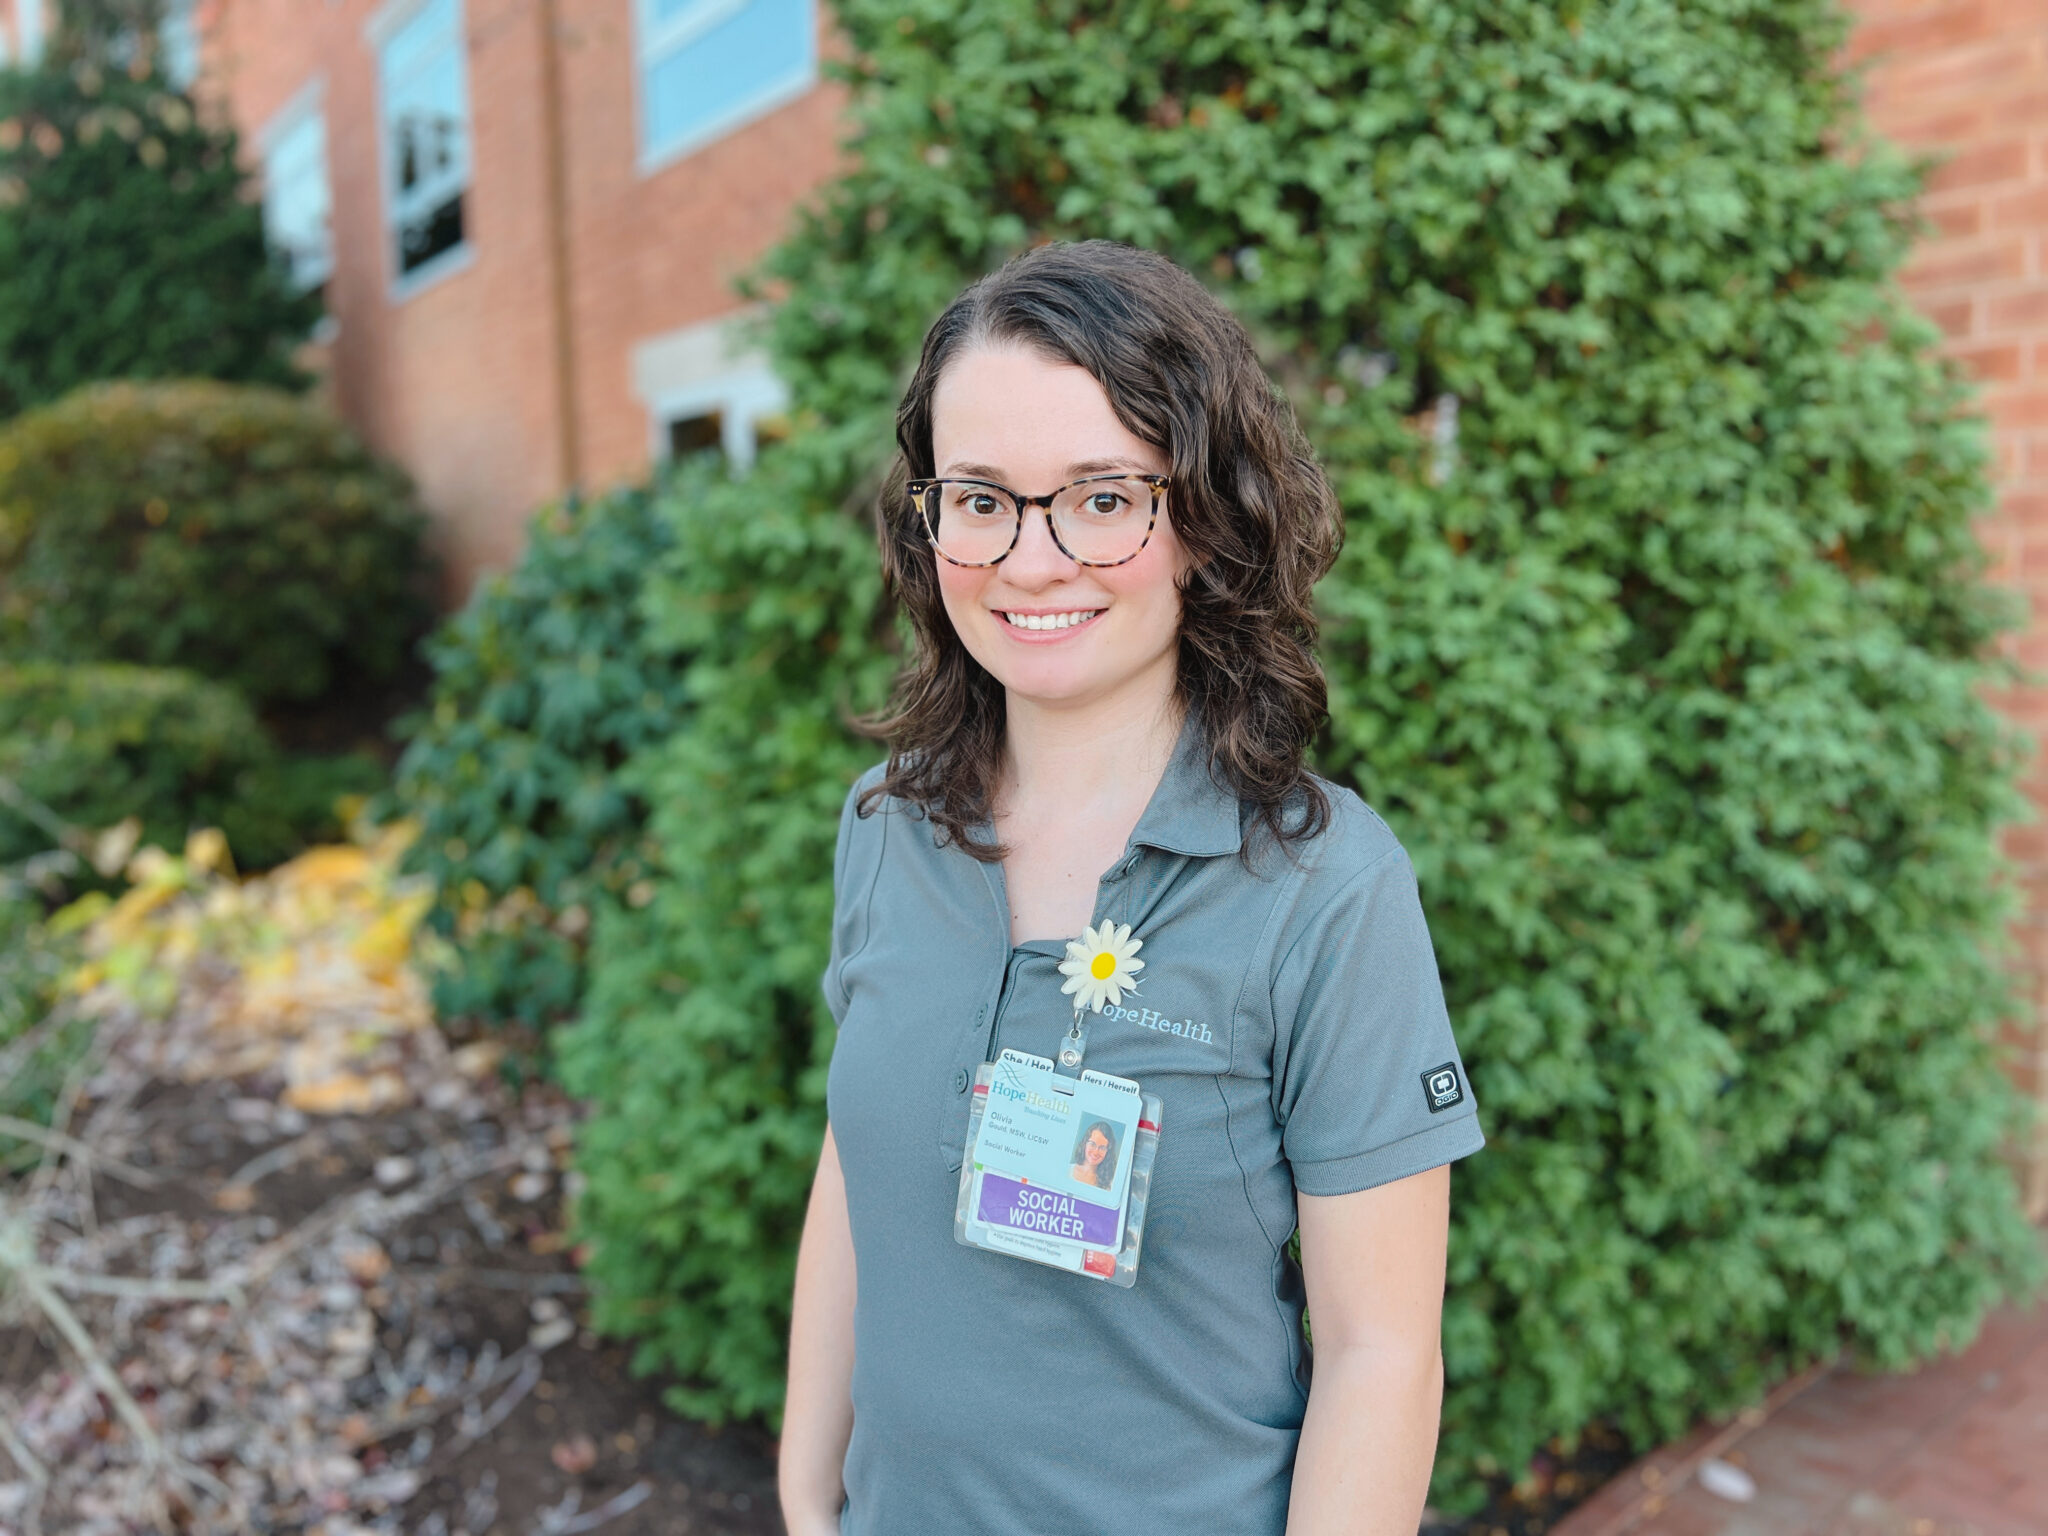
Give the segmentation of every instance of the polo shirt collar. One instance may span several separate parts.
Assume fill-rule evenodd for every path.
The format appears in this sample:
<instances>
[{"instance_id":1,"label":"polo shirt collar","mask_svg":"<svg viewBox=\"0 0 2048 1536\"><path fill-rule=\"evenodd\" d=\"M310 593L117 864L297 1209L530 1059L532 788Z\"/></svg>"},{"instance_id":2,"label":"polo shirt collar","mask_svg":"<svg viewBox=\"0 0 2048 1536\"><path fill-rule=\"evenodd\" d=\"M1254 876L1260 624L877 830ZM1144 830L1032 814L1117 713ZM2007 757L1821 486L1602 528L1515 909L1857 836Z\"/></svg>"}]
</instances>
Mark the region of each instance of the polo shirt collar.
<instances>
[{"instance_id":1,"label":"polo shirt collar","mask_svg":"<svg viewBox=\"0 0 2048 1536\"><path fill-rule=\"evenodd\" d=\"M1235 794L1221 786L1212 772L1210 742L1196 711L1190 709L1182 726L1175 752L1131 835L1130 844L1186 855L1207 857L1238 853L1242 846L1239 802Z\"/></svg>"}]
</instances>

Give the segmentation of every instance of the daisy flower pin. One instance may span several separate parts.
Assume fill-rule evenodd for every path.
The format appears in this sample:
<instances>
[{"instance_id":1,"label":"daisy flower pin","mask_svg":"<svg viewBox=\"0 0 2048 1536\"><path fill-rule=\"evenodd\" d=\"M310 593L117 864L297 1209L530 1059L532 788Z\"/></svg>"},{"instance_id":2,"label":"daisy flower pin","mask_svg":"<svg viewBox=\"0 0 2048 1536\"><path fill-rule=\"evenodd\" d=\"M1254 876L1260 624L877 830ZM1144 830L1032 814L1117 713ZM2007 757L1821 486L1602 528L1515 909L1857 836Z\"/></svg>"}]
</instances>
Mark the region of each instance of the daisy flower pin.
<instances>
[{"instance_id":1,"label":"daisy flower pin","mask_svg":"<svg viewBox=\"0 0 2048 1536\"><path fill-rule=\"evenodd\" d=\"M1066 958L1057 968L1067 979L1061 990L1073 996L1077 1014L1084 1007L1099 1013L1106 1004L1120 1004L1124 992L1136 992L1136 972L1144 968L1145 962L1135 957L1143 942L1133 937L1131 927L1106 920L1098 927L1085 927L1081 939L1066 942Z\"/></svg>"}]
</instances>

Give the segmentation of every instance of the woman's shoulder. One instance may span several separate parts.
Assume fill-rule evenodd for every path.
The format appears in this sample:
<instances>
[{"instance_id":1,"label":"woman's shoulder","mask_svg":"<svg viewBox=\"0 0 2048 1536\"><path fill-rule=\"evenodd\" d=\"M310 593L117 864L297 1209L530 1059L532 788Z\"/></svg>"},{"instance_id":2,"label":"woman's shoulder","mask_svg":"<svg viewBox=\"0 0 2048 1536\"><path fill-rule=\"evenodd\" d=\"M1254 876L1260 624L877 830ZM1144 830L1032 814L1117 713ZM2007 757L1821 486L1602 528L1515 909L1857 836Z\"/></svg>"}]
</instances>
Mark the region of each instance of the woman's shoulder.
<instances>
[{"instance_id":1,"label":"woman's shoulder","mask_svg":"<svg viewBox=\"0 0 2048 1536\"><path fill-rule=\"evenodd\" d=\"M1306 785L1289 798L1284 807L1284 824L1291 828L1301 828L1306 820L1316 819L1310 790L1319 791L1324 805L1319 822L1288 842L1279 861L1282 868L1291 867L1305 893L1333 892L1370 870L1381 867L1407 869L1407 852L1385 820L1352 788L1309 773Z\"/></svg>"},{"instance_id":2,"label":"woman's shoulder","mask_svg":"<svg viewBox=\"0 0 2048 1536\"><path fill-rule=\"evenodd\" d=\"M881 847L888 840L891 824L905 819L918 822L929 821L917 802L896 794L876 793L888 780L889 761L885 759L868 767L857 776L843 800L838 836L839 852L838 867L845 870L849 862L861 867L872 867L877 861Z\"/></svg>"}]
</instances>

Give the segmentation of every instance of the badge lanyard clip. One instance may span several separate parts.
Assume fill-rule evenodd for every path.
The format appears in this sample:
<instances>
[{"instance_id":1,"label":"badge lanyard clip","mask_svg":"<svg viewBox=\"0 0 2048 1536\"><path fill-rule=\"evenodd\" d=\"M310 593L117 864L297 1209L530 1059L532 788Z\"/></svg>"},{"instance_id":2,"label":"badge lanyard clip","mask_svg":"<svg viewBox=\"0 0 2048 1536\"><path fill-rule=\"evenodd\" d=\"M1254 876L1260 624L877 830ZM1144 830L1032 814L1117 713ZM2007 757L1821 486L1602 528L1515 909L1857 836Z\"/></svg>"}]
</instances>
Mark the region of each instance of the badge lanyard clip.
<instances>
[{"instance_id":1,"label":"badge lanyard clip","mask_svg":"<svg viewBox=\"0 0 2048 1536\"><path fill-rule=\"evenodd\" d=\"M1058 1058L1059 1065L1070 1071L1078 1070L1085 1056L1087 1033L1084 1010L1076 1008L1070 1030L1061 1042Z\"/></svg>"}]
</instances>

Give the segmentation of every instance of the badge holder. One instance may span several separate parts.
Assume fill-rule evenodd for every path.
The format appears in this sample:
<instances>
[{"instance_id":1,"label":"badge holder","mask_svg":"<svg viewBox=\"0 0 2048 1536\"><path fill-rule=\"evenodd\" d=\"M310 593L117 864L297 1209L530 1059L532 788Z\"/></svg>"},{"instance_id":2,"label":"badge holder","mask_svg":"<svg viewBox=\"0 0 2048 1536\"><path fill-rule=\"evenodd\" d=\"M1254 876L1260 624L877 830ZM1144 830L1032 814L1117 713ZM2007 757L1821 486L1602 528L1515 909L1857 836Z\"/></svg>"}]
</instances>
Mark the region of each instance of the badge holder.
<instances>
[{"instance_id":1,"label":"badge holder","mask_svg":"<svg viewBox=\"0 0 2048 1536\"><path fill-rule=\"evenodd\" d=\"M975 1075L956 1210L955 1235L960 1244L1094 1277L1128 1289L1136 1282L1159 1132L1162 1100L1130 1081L1091 1071L1056 1077L1051 1060L1005 1049L995 1062L982 1062ZM1098 1194L1072 1177L1071 1169L1086 1166L1086 1145L1101 1132L1121 1133L1129 1164L1111 1190ZM1078 1018L1073 1033L1061 1042L1061 1065L1078 1066L1086 1042ZM1113 1206L1102 1201L1106 1194L1118 1195ZM992 1094L998 1102L994 1117L989 1113Z\"/></svg>"}]
</instances>

